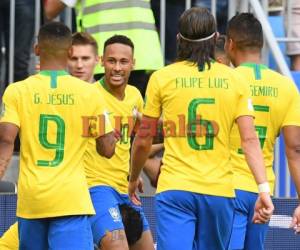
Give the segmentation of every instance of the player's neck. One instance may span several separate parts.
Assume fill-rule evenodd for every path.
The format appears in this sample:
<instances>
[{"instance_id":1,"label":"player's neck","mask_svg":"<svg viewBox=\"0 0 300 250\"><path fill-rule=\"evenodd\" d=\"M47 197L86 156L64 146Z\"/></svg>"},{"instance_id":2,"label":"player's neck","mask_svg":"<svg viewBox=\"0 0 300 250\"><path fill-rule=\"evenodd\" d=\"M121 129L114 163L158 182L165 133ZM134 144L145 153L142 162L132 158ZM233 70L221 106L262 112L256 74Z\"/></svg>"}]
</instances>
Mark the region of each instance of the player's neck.
<instances>
[{"instance_id":1,"label":"player's neck","mask_svg":"<svg viewBox=\"0 0 300 250\"><path fill-rule=\"evenodd\" d=\"M87 82L90 83L95 83L96 81L94 78L93 74Z\"/></svg>"},{"instance_id":2,"label":"player's neck","mask_svg":"<svg viewBox=\"0 0 300 250\"><path fill-rule=\"evenodd\" d=\"M244 52L237 52L236 57L236 66L237 66L244 63L250 63L261 64L261 54L259 52L255 52L251 51L252 52L245 51L247 52L242 51Z\"/></svg>"},{"instance_id":3,"label":"player's neck","mask_svg":"<svg viewBox=\"0 0 300 250\"><path fill-rule=\"evenodd\" d=\"M114 86L106 82L105 77L103 79L103 85L106 90L119 100L121 100L122 101L125 97L125 89L127 84L123 84L119 86Z\"/></svg>"},{"instance_id":4,"label":"player's neck","mask_svg":"<svg viewBox=\"0 0 300 250\"><path fill-rule=\"evenodd\" d=\"M56 70L54 71L62 70L66 70L67 66L66 62L60 61L55 61L55 62L53 61L49 62L41 60L40 63L40 70Z\"/></svg>"}]
</instances>

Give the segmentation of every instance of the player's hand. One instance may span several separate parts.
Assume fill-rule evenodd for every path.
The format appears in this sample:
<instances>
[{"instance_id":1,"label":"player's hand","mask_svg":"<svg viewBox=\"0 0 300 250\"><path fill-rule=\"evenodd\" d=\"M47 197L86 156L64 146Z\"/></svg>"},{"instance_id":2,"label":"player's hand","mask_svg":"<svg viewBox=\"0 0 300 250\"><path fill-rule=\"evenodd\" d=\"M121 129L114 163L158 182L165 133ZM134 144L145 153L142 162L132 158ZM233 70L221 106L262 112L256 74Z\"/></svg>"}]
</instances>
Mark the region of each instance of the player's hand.
<instances>
[{"instance_id":1,"label":"player's hand","mask_svg":"<svg viewBox=\"0 0 300 250\"><path fill-rule=\"evenodd\" d=\"M7 166L8 162L4 160L0 159L0 181L2 179L6 171Z\"/></svg>"},{"instance_id":2,"label":"player's hand","mask_svg":"<svg viewBox=\"0 0 300 250\"><path fill-rule=\"evenodd\" d=\"M292 220L290 227L292 227L294 229L295 233L295 234L299 234L300 232L300 205L297 205L299 206L295 209Z\"/></svg>"},{"instance_id":3,"label":"player's hand","mask_svg":"<svg viewBox=\"0 0 300 250\"><path fill-rule=\"evenodd\" d=\"M128 187L128 194L131 201L136 205L140 206L141 204L140 199L136 193L136 191L138 188L139 183L139 179L135 181L133 181L129 180Z\"/></svg>"},{"instance_id":4,"label":"player's hand","mask_svg":"<svg viewBox=\"0 0 300 250\"><path fill-rule=\"evenodd\" d=\"M122 135L121 135L120 131L119 131L116 129L114 129L114 137L116 141L116 142L120 140Z\"/></svg>"},{"instance_id":5,"label":"player's hand","mask_svg":"<svg viewBox=\"0 0 300 250\"><path fill-rule=\"evenodd\" d=\"M267 223L270 219L272 215L274 210L274 206L271 199L270 194L265 192L262 192L261 194L260 192L256 202L254 210L254 215L252 221L255 223L260 224Z\"/></svg>"},{"instance_id":6,"label":"player's hand","mask_svg":"<svg viewBox=\"0 0 300 250\"><path fill-rule=\"evenodd\" d=\"M138 190L141 194L142 193L144 192L144 188L143 190L144 186L144 183L142 178L140 177L139 176L138 183Z\"/></svg>"}]
</instances>

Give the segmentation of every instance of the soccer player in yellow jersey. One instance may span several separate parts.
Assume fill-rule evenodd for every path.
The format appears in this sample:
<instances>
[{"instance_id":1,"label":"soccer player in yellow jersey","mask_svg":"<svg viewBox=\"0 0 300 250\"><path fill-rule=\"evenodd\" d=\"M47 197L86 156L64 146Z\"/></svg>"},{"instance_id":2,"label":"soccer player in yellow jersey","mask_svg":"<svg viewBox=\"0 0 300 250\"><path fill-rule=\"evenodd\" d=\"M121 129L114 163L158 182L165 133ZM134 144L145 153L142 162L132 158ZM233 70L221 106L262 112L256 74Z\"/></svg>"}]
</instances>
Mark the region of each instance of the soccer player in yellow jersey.
<instances>
[{"instance_id":1,"label":"soccer player in yellow jersey","mask_svg":"<svg viewBox=\"0 0 300 250\"><path fill-rule=\"evenodd\" d=\"M35 49L36 54L40 56L41 72L20 82L12 84L7 88L3 97L3 103L0 122L0 177L2 177L13 152L13 143L18 130L21 136L20 171L18 183L18 196L17 211L20 245L19 249L46 249L50 248L63 249L93 249L91 230L87 215L93 215L94 211L89 194L83 167L83 155L86 149L88 140L81 135L88 129L88 124L83 124L84 117L97 117L105 114L104 102L101 95L95 87L69 75L66 71L67 61L71 46L71 32L65 25L55 22L47 24L40 29L38 37L38 43ZM115 141L111 126L106 125L106 130L96 136L97 152L106 157L111 157L114 152Z\"/></svg>"},{"instance_id":2,"label":"soccer player in yellow jersey","mask_svg":"<svg viewBox=\"0 0 300 250\"><path fill-rule=\"evenodd\" d=\"M70 74L79 78L87 82L93 82L93 74L95 65L98 63L97 48L97 42L87 33L81 32L72 34L72 53L69 57L68 62L68 70ZM126 236L128 243L132 249L141 249L145 241L144 238L151 232L145 232L142 240L139 240L143 230L143 221L140 220L141 216L138 211L135 210L128 205L121 204L119 207L125 229ZM0 239L0 249L5 248L12 250L17 250L19 245L18 242L18 235L17 224L13 224L8 230ZM127 183L128 168L127 173L123 178L125 183ZM105 97L115 98L113 95L109 94ZM94 152L96 148L93 147L89 149ZM138 102L141 105L140 98L138 98ZM123 109L126 111L126 104ZM125 159L129 155L125 154ZM129 86L130 89L135 88ZM134 97L134 95L130 95L130 97ZM112 171L116 170L113 167ZM139 94L135 96L139 96ZM114 160L113 156L112 160Z\"/></svg>"},{"instance_id":3,"label":"soccer player in yellow jersey","mask_svg":"<svg viewBox=\"0 0 300 250\"><path fill-rule=\"evenodd\" d=\"M288 162L297 187L298 194L300 194L300 154L298 150L300 145L300 102L298 90L294 83L288 78L270 69L261 63L261 50L263 46L263 36L262 27L259 21L251 13L242 13L232 18L229 22L227 32L227 39L225 48L233 64L237 67L235 71L244 75L247 82L251 89L251 93L254 106L255 116L255 127L258 134L265 161L267 176L270 187L267 191L273 194L275 177L272 170L275 140L282 130L285 139ZM234 185L236 194L235 207L234 227L231 239L230 249L264 249L264 239L268 228L268 224L256 224L252 223L253 209L259 192L252 174L245 161L244 154L241 149L240 140L237 127L234 127L231 134L231 162L234 172ZM299 223L300 214L299 207L296 212L294 219L298 218L296 223Z\"/></svg>"},{"instance_id":4,"label":"soccer player in yellow jersey","mask_svg":"<svg viewBox=\"0 0 300 250\"><path fill-rule=\"evenodd\" d=\"M18 250L19 248L18 230L18 225L19 224L15 223L1 236L0 241L0 249L3 250Z\"/></svg>"},{"instance_id":5,"label":"soccer player in yellow jersey","mask_svg":"<svg viewBox=\"0 0 300 250\"><path fill-rule=\"evenodd\" d=\"M158 249L186 250L195 249L216 249L220 250L228 248L232 226L234 209L234 190L232 180L232 170L229 163L230 159L229 137L233 124L237 122L241 135L242 145L247 161L255 176L257 183L267 185L264 165L258 139L255 133L253 122L253 109L249 95L249 88L244 82L243 78L227 66L213 60L217 33L214 17L204 8L191 8L183 13L179 20L177 62L153 73L149 82L146 94L146 101L141 124L134 141L132 149L130 178L128 191L130 197L136 204L140 203L135 193L138 183L138 178L150 149L158 118L163 112L164 128L164 142L165 148L156 196L156 205ZM263 223L270 219L273 209L273 205L268 192L262 192L259 196L253 219L256 223Z\"/></svg>"},{"instance_id":6,"label":"soccer player in yellow jersey","mask_svg":"<svg viewBox=\"0 0 300 250\"><path fill-rule=\"evenodd\" d=\"M142 112L143 104L143 100L139 90L132 86L127 84L130 73L134 66L134 46L131 40L125 36L119 35L115 35L107 40L104 45L103 55L101 59L102 64L105 69L105 76L97 82L95 84L103 96L108 106L109 114L115 129L120 132L120 138L116 146L116 151L114 156L108 160L95 154L95 146L93 141L90 140L85 159L85 164L86 174L91 196L96 213L96 215L90 218L95 243L103 249L129 249L118 205L128 204L141 213L143 224L143 233L141 239L129 248L144 250L153 249L153 242L148 223L140 206L136 206L130 202L127 194L129 166L130 136L136 124L137 113Z\"/></svg>"}]
</instances>

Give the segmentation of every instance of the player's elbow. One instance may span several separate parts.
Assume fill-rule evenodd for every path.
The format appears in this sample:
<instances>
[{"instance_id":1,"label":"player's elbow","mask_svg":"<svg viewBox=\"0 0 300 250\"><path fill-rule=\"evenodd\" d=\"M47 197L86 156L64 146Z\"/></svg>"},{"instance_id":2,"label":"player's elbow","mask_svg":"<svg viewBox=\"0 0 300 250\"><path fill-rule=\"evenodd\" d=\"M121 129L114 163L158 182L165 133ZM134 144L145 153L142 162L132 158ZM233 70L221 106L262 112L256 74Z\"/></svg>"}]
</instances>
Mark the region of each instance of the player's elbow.
<instances>
[{"instance_id":1,"label":"player's elbow","mask_svg":"<svg viewBox=\"0 0 300 250\"><path fill-rule=\"evenodd\" d=\"M103 157L110 159L114 155L115 151L115 149L113 148L107 148L103 149L103 148L96 147L98 154L102 156Z\"/></svg>"},{"instance_id":2,"label":"player's elbow","mask_svg":"<svg viewBox=\"0 0 300 250\"><path fill-rule=\"evenodd\" d=\"M255 136L247 136L249 137L245 137L241 139L241 144L243 151L248 151L248 149L255 147L259 147L259 141L257 137Z\"/></svg>"},{"instance_id":3,"label":"player's elbow","mask_svg":"<svg viewBox=\"0 0 300 250\"><path fill-rule=\"evenodd\" d=\"M96 150L98 154L106 158L111 158L114 154L115 152L116 140L113 133L109 133L101 137L96 140Z\"/></svg>"},{"instance_id":4,"label":"player's elbow","mask_svg":"<svg viewBox=\"0 0 300 250\"><path fill-rule=\"evenodd\" d=\"M150 152L150 151L152 143L152 139L151 137L145 138L147 137L136 137L134 141L134 147L138 149L139 151L143 151L151 153Z\"/></svg>"},{"instance_id":5,"label":"player's elbow","mask_svg":"<svg viewBox=\"0 0 300 250\"><path fill-rule=\"evenodd\" d=\"M286 154L288 158L288 159L293 160L300 160L300 142L298 143L297 141L297 143L290 145L286 144Z\"/></svg>"}]
</instances>

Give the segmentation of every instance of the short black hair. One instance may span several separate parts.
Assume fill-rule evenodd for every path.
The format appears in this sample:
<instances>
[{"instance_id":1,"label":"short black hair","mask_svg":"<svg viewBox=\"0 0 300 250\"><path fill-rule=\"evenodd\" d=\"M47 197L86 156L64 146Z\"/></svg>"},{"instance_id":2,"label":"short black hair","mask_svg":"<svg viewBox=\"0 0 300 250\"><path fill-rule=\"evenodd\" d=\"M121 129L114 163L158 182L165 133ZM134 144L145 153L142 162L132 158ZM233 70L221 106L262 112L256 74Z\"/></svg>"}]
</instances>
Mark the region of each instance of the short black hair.
<instances>
[{"instance_id":1,"label":"short black hair","mask_svg":"<svg viewBox=\"0 0 300 250\"><path fill-rule=\"evenodd\" d=\"M134 244L141 238L143 231L143 222L141 216L139 212L129 205L125 204L121 204L123 205L119 205L119 207L126 236L129 247L130 246Z\"/></svg>"},{"instance_id":2,"label":"short black hair","mask_svg":"<svg viewBox=\"0 0 300 250\"><path fill-rule=\"evenodd\" d=\"M72 39L72 35L70 30L67 26L60 22L49 22L42 26L39 31L38 38L38 44L41 50L53 55L63 52L67 52L68 50L71 46Z\"/></svg>"},{"instance_id":3,"label":"short black hair","mask_svg":"<svg viewBox=\"0 0 300 250\"><path fill-rule=\"evenodd\" d=\"M263 33L262 26L258 19L251 13L241 13L234 16L228 23L226 34L228 39L232 39L235 43L238 49L243 50L247 50L252 49L261 50L263 46Z\"/></svg>"},{"instance_id":4,"label":"short black hair","mask_svg":"<svg viewBox=\"0 0 300 250\"><path fill-rule=\"evenodd\" d=\"M115 35L111 37L106 40L104 44L103 53L105 53L105 51L106 47L112 44L118 43L121 44L126 45L130 47L131 47L133 53L134 51L134 45L131 39L126 36L122 35Z\"/></svg>"}]
</instances>

